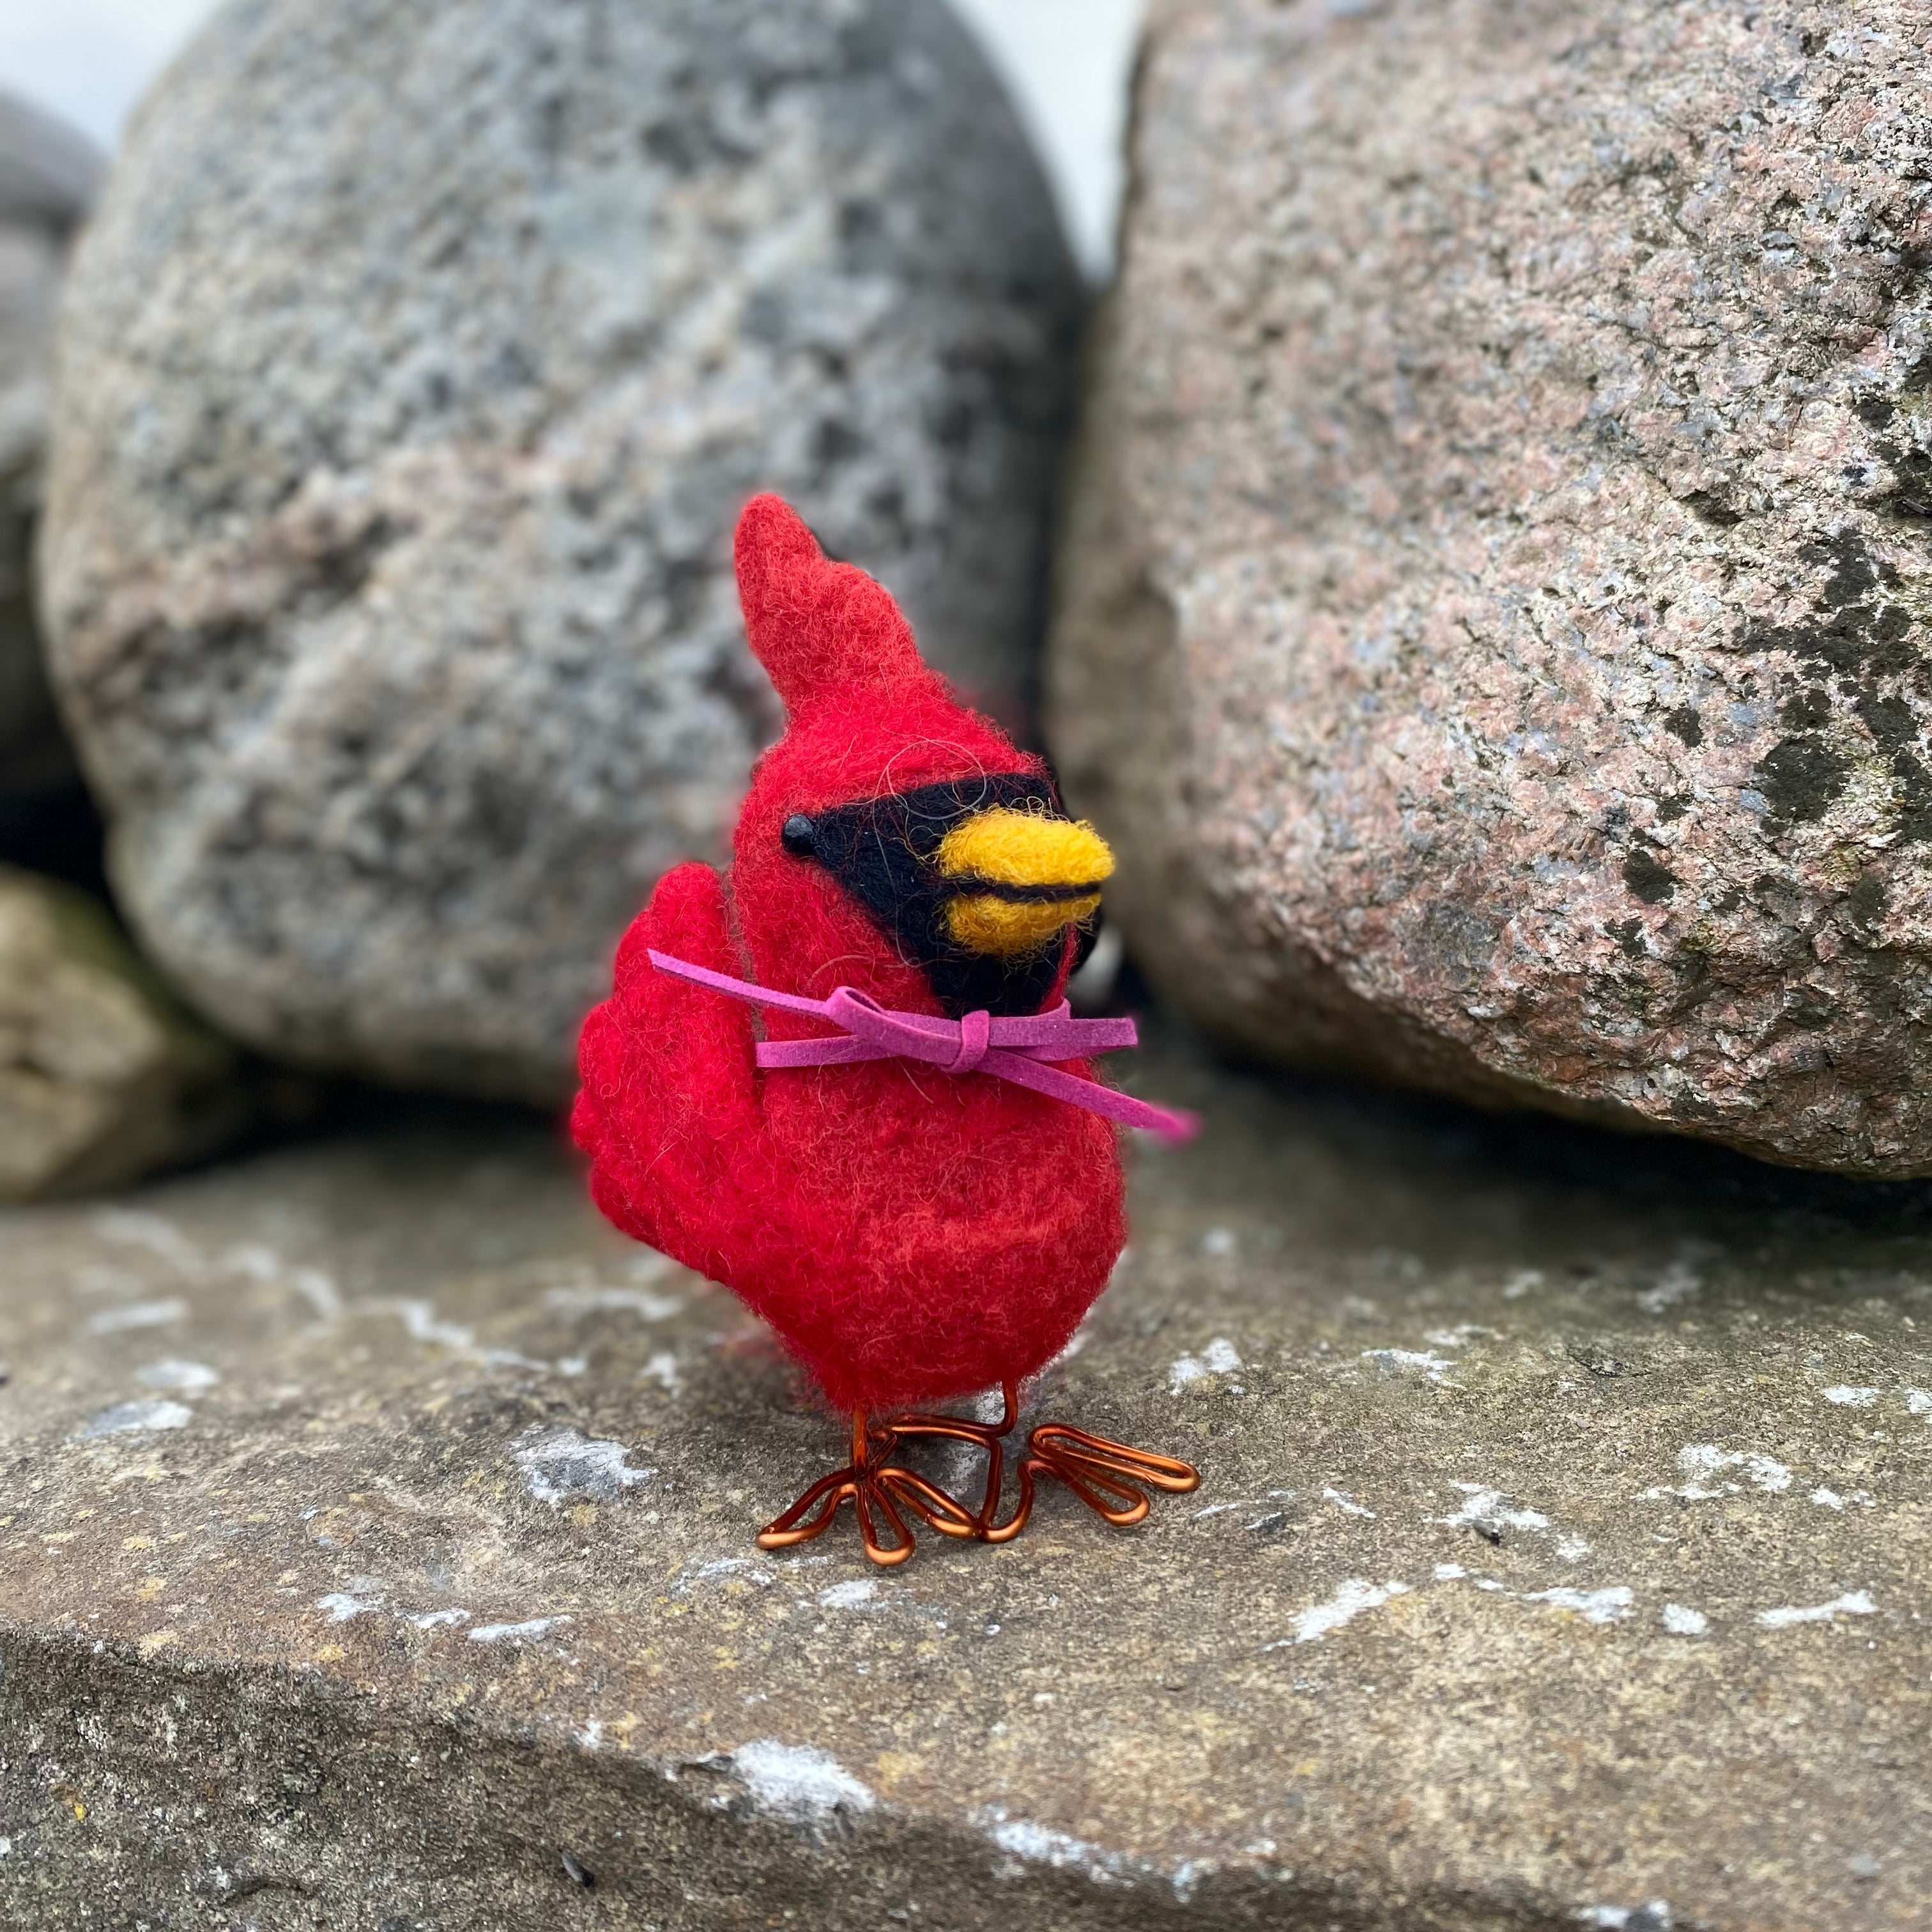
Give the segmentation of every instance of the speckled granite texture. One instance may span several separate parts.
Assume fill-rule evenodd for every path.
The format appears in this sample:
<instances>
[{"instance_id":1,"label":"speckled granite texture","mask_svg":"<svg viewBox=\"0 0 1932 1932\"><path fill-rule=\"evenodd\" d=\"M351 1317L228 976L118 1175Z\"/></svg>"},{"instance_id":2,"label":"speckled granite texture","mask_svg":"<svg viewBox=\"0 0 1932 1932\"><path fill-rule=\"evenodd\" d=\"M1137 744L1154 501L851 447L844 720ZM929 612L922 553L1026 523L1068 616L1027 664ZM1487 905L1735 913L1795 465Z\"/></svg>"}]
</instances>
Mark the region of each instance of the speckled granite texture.
<instances>
[{"instance_id":1,"label":"speckled granite texture","mask_svg":"<svg viewBox=\"0 0 1932 1932\"><path fill-rule=\"evenodd\" d=\"M843 1446L739 1305L602 1227L554 1140L521 1123L417 1118L112 1202L0 1218L0 1918L9 1926L448 1932L917 1926L957 1932L1295 1928L1295 1932L1921 1932L1932 1879L1932 1214L1923 1192L1783 1174L1708 1150L1241 1082L1164 1048L1138 1084L1208 1112L1204 1140L1136 1162L1133 1245L1112 1292L1030 1407L1196 1460L1204 1486L1124 1535L1051 1493L1023 1539L1002 1550L926 1543L902 1571L871 1570L846 1537L768 1558L751 1536Z\"/></svg>"},{"instance_id":2,"label":"speckled granite texture","mask_svg":"<svg viewBox=\"0 0 1932 1932\"><path fill-rule=\"evenodd\" d=\"M756 488L788 493L835 550L875 571L907 602L932 661L1009 718L1028 698L1053 489L1083 298L1037 164L986 62L940 0L638 0L621 7L532 0L268 0L220 10L142 107L76 262L62 335L44 568L56 673L110 830L116 892L147 949L210 1018L272 1055L391 1080L555 1098L568 1088L576 1024L604 990L614 942L661 872L686 856L720 856L752 756L777 730L778 707L744 644L728 560L736 513Z\"/></svg>"},{"instance_id":3,"label":"speckled granite texture","mask_svg":"<svg viewBox=\"0 0 1932 1932\"><path fill-rule=\"evenodd\" d=\"M1155 0L1138 87L1122 278L1103 334L1061 572L1052 735L1075 798L1100 818L1123 862L1110 901L1164 990L1221 1036L1273 1055L1347 1063L1451 1090L1710 1136L1775 1160L1876 1175L1932 1172L1932 688L1925 660L1932 598L1932 322L1928 313L1932 19L1920 0L1722 5L1712 0Z\"/></svg>"}]
</instances>

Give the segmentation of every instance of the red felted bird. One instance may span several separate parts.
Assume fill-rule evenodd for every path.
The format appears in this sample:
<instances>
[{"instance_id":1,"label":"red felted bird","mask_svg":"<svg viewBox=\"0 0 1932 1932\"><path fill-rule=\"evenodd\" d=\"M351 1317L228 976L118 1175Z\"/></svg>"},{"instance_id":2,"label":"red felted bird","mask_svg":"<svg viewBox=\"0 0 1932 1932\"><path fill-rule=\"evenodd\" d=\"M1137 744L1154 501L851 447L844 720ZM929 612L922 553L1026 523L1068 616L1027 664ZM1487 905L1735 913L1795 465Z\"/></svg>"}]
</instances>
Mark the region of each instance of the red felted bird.
<instances>
[{"instance_id":1,"label":"red felted bird","mask_svg":"<svg viewBox=\"0 0 1932 1932\"><path fill-rule=\"evenodd\" d=\"M1084 1056L1134 1040L1130 1021L1072 1019L1062 998L1082 922L1092 917L1113 860L1097 832L1064 816L1046 766L960 704L920 658L910 629L889 593L860 569L826 560L808 529L778 497L764 495L746 507L736 534L737 578L751 644L788 709L788 732L759 761L736 827L729 874L688 862L666 874L618 950L614 994L584 1024L574 1126L599 1208L624 1231L731 1289L773 1328L834 1404L853 1413L851 1462L811 1488L758 1539L778 1548L820 1533L850 1496L873 1559L901 1562L914 1546L902 1506L943 1534L1001 1542L1024 1526L1036 1474L1053 1473L1112 1522L1138 1522L1150 1506L1143 1488L1192 1489L1190 1466L1052 1424L1031 1432L1012 1516L1000 1522L1001 1442L1016 1417L1018 1384L1055 1357L1104 1287L1126 1238L1117 1120L1184 1135L1192 1124L1098 1084ZM985 1498L973 1511L896 1459L902 1441L934 1436L976 1443L990 1454ZM992 1426L910 1408L999 1387L1006 1414Z\"/></svg>"}]
</instances>

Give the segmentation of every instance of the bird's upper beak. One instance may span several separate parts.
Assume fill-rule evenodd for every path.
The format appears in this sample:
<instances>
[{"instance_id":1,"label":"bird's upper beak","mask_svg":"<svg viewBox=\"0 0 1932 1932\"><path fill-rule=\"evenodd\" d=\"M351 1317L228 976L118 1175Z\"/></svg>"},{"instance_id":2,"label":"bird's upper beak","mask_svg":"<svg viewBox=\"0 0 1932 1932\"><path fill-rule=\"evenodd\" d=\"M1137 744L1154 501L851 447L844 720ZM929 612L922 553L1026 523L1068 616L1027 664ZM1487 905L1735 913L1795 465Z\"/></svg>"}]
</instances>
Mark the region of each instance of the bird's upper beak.
<instances>
[{"instance_id":1,"label":"bird's upper beak","mask_svg":"<svg viewBox=\"0 0 1932 1932\"><path fill-rule=\"evenodd\" d=\"M935 860L953 892L944 910L946 932L953 943L972 952L1010 958L1036 951L1099 908L1101 886L1114 868L1110 848L1090 825L1001 806L982 810L949 831L938 848Z\"/></svg>"}]
</instances>

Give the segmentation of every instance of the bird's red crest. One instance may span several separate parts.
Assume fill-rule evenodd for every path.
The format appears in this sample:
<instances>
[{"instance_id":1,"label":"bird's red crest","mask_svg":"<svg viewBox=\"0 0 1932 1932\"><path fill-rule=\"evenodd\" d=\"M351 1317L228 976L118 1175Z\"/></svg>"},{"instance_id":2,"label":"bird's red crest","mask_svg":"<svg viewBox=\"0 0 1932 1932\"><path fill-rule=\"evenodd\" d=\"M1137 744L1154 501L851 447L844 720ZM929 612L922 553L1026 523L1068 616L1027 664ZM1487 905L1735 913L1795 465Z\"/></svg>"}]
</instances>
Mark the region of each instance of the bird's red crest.
<instances>
[{"instance_id":1,"label":"bird's red crest","mask_svg":"<svg viewBox=\"0 0 1932 1932\"><path fill-rule=\"evenodd\" d=\"M910 627L889 592L861 569L826 559L809 528L781 497L768 493L752 499L742 514L735 537L735 558L740 597L751 646L794 718L835 691L846 700L863 691L920 679L925 673Z\"/></svg>"}]
</instances>

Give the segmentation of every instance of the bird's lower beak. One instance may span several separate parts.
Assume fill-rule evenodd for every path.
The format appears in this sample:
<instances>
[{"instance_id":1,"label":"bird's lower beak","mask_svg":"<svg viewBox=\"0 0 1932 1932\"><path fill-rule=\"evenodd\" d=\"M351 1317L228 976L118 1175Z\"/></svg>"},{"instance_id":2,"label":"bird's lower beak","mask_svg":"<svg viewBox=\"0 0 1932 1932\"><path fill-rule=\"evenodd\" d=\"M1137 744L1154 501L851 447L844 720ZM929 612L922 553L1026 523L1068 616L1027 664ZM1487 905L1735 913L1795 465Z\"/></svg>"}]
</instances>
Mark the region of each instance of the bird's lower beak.
<instances>
[{"instance_id":1,"label":"bird's lower beak","mask_svg":"<svg viewBox=\"0 0 1932 1932\"><path fill-rule=\"evenodd\" d=\"M976 814L946 833L935 854L940 870L954 890L944 913L948 936L956 944L973 952L1009 958L1037 951L1099 908L1101 886L1114 868L1112 855L1106 842L1090 825L997 806Z\"/></svg>"}]
</instances>

